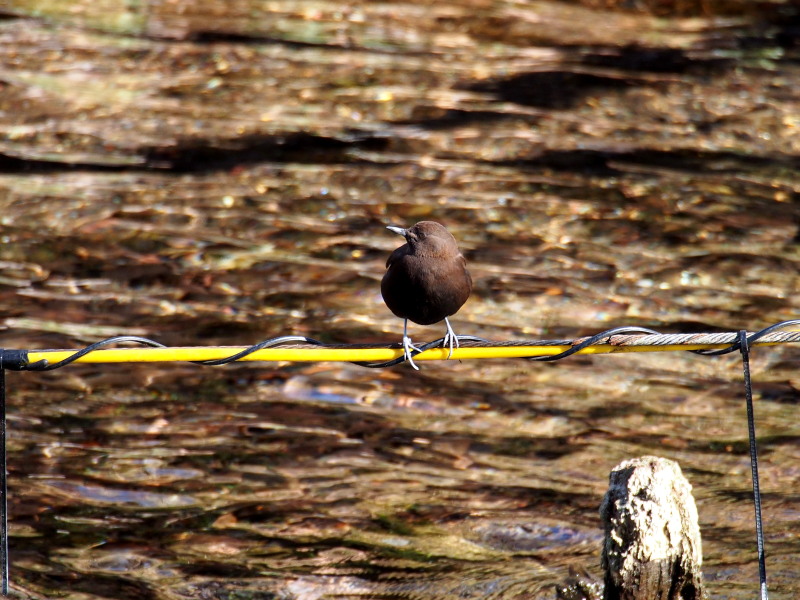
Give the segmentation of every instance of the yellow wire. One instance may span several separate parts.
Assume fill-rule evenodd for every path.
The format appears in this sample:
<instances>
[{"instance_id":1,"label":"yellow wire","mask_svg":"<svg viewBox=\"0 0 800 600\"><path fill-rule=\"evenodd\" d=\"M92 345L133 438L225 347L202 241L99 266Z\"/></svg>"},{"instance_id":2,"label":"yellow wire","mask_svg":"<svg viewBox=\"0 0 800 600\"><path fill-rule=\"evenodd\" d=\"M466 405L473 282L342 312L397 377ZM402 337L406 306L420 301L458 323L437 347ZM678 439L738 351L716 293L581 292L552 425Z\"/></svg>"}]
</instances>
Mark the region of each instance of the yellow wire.
<instances>
[{"instance_id":1,"label":"yellow wire","mask_svg":"<svg viewBox=\"0 0 800 600\"><path fill-rule=\"evenodd\" d=\"M76 363L167 362L213 360L227 357L244 350L244 346L225 347L120 348L96 350L78 359ZM307 362L355 361L378 362L389 361L402 356L402 349L375 348L341 349L317 348L271 348L257 351L245 357L240 361L274 361ZM570 346L513 346L467 347L454 349L452 359L518 358L554 355L567 350ZM724 348L730 344L703 344L681 345L677 344L657 346L589 346L576 354L604 354L624 352L666 352ZM75 350L33 350L28 352L29 363L47 359L51 364L62 360L74 354ZM415 356L413 360L443 360L448 358L449 348L434 348ZM772 343L762 344L758 342L754 345L776 345Z\"/></svg>"}]
</instances>

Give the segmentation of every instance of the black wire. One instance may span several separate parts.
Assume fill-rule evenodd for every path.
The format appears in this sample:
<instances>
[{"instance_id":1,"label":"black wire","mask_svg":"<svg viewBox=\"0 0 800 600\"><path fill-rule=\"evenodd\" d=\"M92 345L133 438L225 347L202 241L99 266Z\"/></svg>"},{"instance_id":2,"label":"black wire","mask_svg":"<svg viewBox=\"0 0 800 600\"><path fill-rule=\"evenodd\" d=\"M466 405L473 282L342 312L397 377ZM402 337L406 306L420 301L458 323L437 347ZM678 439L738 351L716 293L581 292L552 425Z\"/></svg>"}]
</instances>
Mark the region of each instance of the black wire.
<instances>
[{"instance_id":1,"label":"black wire","mask_svg":"<svg viewBox=\"0 0 800 600\"><path fill-rule=\"evenodd\" d=\"M760 600L767 600L768 596L767 591L766 566L762 518L762 506L759 482L757 449L756 440L749 359L749 344L746 330L739 331L738 342L741 351L744 377L750 457L755 514L756 536L759 569L760 587Z\"/></svg>"},{"instance_id":2,"label":"black wire","mask_svg":"<svg viewBox=\"0 0 800 600\"><path fill-rule=\"evenodd\" d=\"M137 343L153 347L167 347L156 341L141 337L135 336L115 336L87 346L68 357L51 365L47 359L43 359L25 366L25 370L36 371L47 371L56 369L67 365L73 362L89 353L102 347L113 343L130 342Z\"/></svg>"},{"instance_id":3,"label":"black wire","mask_svg":"<svg viewBox=\"0 0 800 600\"><path fill-rule=\"evenodd\" d=\"M800 319L795 319L780 322L765 328L753 334L749 337L745 337L748 346L752 346L754 342L768 334L787 327L800 325ZM696 350L690 351L696 354L706 356L718 356L734 352L742 348L742 341L741 336L738 336L737 341L729 347L715 350Z\"/></svg>"},{"instance_id":4,"label":"black wire","mask_svg":"<svg viewBox=\"0 0 800 600\"><path fill-rule=\"evenodd\" d=\"M597 334L584 340L578 344L561 353L555 355L547 356L528 357L527 360L542 362L548 362L562 359L572 355L589 346L593 345L606 338L609 338L614 335L634 333L659 334L659 332L645 328L632 326L630 327L619 327L607 330Z\"/></svg>"},{"instance_id":5,"label":"black wire","mask_svg":"<svg viewBox=\"0 0 800 600\"><path fill-rule=\"evenodd\" d=\"M572 355L589 346L614 335L635 333L658 334L660 332L645 328L633 326L613 328L587 338L578 344L559 354L548 356L529 357L525 360L544 362L559 360ZM405 361L407 357L403 356L390 361L378 363L358 362L353 362L353 364L370 368L383 368L396 365ZM412 358L418 354L433 347L441 347L444 341L444 337L419 347L418 351L412 351L411 356ZM473 336L458 336L459 341L476 341L490 343L489 340ZM568 340L557 345L569 344Z\"/></svg>"},{"instance_id":6,"label":"black wire","mask_svg":"<svg viewBox=\"0 0 800 600\"><path fill-rule=\"evenodd\" d=\"M234 362L264 348L279 346L283 344L292 343L305 343L320 346L326 345L318 340L301 336L282 336L265 340L250 347L231 356L219 359L213 359L202 361L189 361L195 364L211 366L218 366Z\"/></svg>"},{"instance_id":7,"label":"black wire","mask_svg":"<svg viewBox=\"0 0 800 600\"><path fill-rule=\"evenodd\" d=\"M755 432L749 362L749 345L771 332L790 326L800 325L800 318L781 322L756 332L748 338L746 331L740 331L736 342L727 348L716 350L697 350L691 352L707 356L717 356L740 350L742 355L744 373L754 497L761 595L761 600L767 600L766 565L765 560ZM0 486L2 493L0 504L0 575L3 596L8 593L8 556L7 505L6 444L5 393L5 369L3 363L4 352L0 349L0 464ZM87 346L61 361L51 364L45 359L24 366L24 370L39 371L53 370L68 365L93 351L113 343L136 343L152 347L167 347L153 340L136 336L115 336ZM296 343L305 343L318 346L327 346L320 341L302 336L283 336L263 341L229 357L205 361L189 361L193 363L212 366L231 363L264 348ZM531 357L527 360L543 362L559 360L572 355L587 347L614 335L635 333L656 334L660 332L640 327L618 327L591 336L560 354L549 356ZM378 363L352 361L353 364L370 368L382 368L396 365L405 361L407 357L401 356L394 360ZM431 348L443 346L444 337L425 344L411 353L412 357ZM471 336L458 336L458 340L490 343L482 338Z\"/></svg>"},{"instance_id":8,"label":"black wire","mask_svg":"<svg viewBox=\"0 0 800 600\"><path fill-rule=\"evenodd\" d=\"M189 361L195 364L214 366L227 364L237 361L261 349L289 344L304 343L321 347L331 347L321 341L303 336L283 336L265 340L229 357L204 361ZM396 365L406 361L405 357L401 356L390 361L375 363L377 362L349 361L353 364L370 368L382 368ZM443 345L444 337L421 346L417 351L412 351L412 357L425 350ZM489 344L489 340L473 336L458 336L459 340L484 342Z\"/></svg>"},{"instance_id":9,"label":"black wire","mask_svg":"<svg viewBox=\"0 0 800 600\"><path fill-rule=\"evenodd\" d=\"M136 343L153 347L167 347L159 342L138 336L115 336L90 345L76 352L67 358L52 364L45 359L23 366L23 370L38 371L46 371L63 367L96 350L110 344L123 342ZM261 349L280 346L286 344L303 343L324 347L329 346L320 341L303 336L282 336L265 340L229 357L202 361L188 361L195 364L218 366L237 361ZM614 335L636 333L652 334L659 335L658 331L640 327L619 327L604 331L588 338L565 351L556 355L532 357L525 359L540 362L556 361L572 355L587 347ZM773 331L793 325L800 325L800 319L786 321L773 325L751 335L746 341L750 344ZM384 368L396 365L406 361L406 357L402 356L390 361L380 362L351 361L352 364L369 368ZM715 356L729 353L740 349L741 344L739 340L727 348L716 350L697 350L692 352L702 355ZM444 337L421 346L411 352L412 357L431 348L443 346ZM459 341L473 341L491 343L486 339L474 336L458 336ZM564 345L572 342L568 340L556 342L552 345Z\"/></svg>"},{"instance_id":10,"label":"black wire","mask_svg":"<svg viewBox=\"0 0 800 600\"><path fill-rule=\"evenodd\" d=\"M9 587L9 564L8 541L7 479L6 420L6 400L5 369L3 363L2 351L0 351L0 492L3 496L0 500L0 590L3 596L8 595Z\"/></svg>"},{"instance_id":11,"label":"black wire","mask_svg":"<svg viewBox=\"0 0 800 600\"><path fill-rule=\"evenodd\" d=\"M46 358L23 366L20 370L41 371L49 371L68 365L93 351L114 343L136 343L152 347L167 347L151 339L135 336L115 336L87 346L61 361L51 364ZM195 364L218 366L237 361L261 349L289 344L302 343L323 347L332 347L317 340L303 336L282 336L262 341L228 357L203 361L188 361ZM544 362L561 360L614 335L638 333L659 335L657 331L647 328L633 327L619 327L607 330L587 338L558 355L529 357L525 360ZM775 324L751 335L746 341L750 344L773 331L794 325L800 325L800 318ZM352 364L369 368L384 368L394 366L406 361L406 357L402 356L389 361L378 362L351 361ZM707 356L723 355L741 349L741 341L736 342L727 348L716 350L695 350L694 353ZM420 346L418 350L412 350L411 358L429 349L443 346L444 337ZM491 343L489 340L474 336L458 336L459 341L472 341ZM557 342L548 342L552 345L563 345L572 343L571 339Z\"/></svg>"},{"instance_id":12,"label":"black wire","mask_svg":"<svg viewBox=\"0 0 800 600\"><path fill-rule=\"evenodd\" d=\"M406 357L402 356L392 360L384 362L375 362L351 361L351 364L369 368L384 368L396 365L406 361ZM411 358L429 349L436 347L443 347L444 341L444 337L425 344L411 352ZM456 336L459 341L475 341L487 343L491 343L489 340L474 336Z\"/></svg>"}]
</instances>

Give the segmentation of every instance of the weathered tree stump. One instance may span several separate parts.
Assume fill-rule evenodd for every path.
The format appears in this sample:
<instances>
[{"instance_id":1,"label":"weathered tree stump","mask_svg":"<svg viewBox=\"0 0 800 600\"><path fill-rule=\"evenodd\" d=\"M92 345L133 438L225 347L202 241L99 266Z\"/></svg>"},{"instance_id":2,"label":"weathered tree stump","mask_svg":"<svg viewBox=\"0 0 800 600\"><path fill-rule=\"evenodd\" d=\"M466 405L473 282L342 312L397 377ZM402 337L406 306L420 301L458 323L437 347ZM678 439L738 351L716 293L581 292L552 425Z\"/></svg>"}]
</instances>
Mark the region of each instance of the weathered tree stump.
<instances>
[{"instance_id":1,"label":"weathered tree stump","mask_svg":"<svg viewBox=\"0 0 800 600\"><path fill-rule=\"evenodd\" d=\"M677 463L663 458L646 456L621 462L611 473L609 487L601 505L600 512L606 533L602 554L602 564L605 571L604 600L699 600L705 597L701 575L702 551L697 512L690 485L683 475Z\"/></svg>"}]
</instances>

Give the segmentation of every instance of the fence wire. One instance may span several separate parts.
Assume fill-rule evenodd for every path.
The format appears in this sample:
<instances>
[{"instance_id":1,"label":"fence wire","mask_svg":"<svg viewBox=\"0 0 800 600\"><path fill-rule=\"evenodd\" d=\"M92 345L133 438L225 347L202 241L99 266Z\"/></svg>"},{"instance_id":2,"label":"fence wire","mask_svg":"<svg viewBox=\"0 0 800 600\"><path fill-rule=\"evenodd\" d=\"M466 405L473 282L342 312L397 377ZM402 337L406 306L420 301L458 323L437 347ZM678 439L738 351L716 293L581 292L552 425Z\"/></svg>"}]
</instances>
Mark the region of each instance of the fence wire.
<instances>
[{"instance_id":1,"label":"fence wire","mask_svg":"<svg viewBox=\"0 0 800 600\"><path fill-rule=\"evenodd\" d=\"M1 350L4 368L11 370L50 371L75 363L157 362L185 361L203 365L218 366L240 361L343 361L370 368L386 368L405 362L401 345L329 344L308 337L288 335L271 338L248 347L168 347L154 340L136 336L118 336L106 339L77 350ZM739 332L666 334L642 327L617 327L589 337L566 340L532 340L494 341L472 336L458 336L459 346L452 353L452 359L521 358L538 361L554 361L576 354L599 354L621 352L667 351L691 351L708 356L725 354L740 350ZM800 331L783 331L788 328L800 326L800 318L781 322L755 332L747 333L747 346L800 343ZM417 360L441 360L451 355L443 346L444 337L419 346L410 355ZM106 348L116 344L137 344L138 348Z\"/></svg>"},{"instance_id":2,"label":"fence wire","mask_svg":"<svg viewBox=\"0 0 800 600\"><path fill-rule=\"evenodd\" d=\"M0 349L0 519L0 592L7 596L9 578L8 557L6 443L6 401L5 370L47 371L82 362L103 363L128 362L185 361L202 365L217 366L245 360L343 361L371 368L391 367L407 360L400 344L378 346L361 344L327 344L308 337L291 335L272 338L248 347L197 347L171 348L151 339L135 336L118 336L106 339L77 350L34 350ZM800 318L780 322L755 332L737 332L666 334L642 327L618 327L587 337L570 340L529 340L496 342L472 336L458 336L459 346L452 353L452 359L519 358L535 361L555 361L577 354L654 351L689 351L709 357L740 351L743 363L753 484L761 600L768 600L756 443L748 352L753 346L800 343L800 331L784 331L793 327L800 327ZM410 355L418 360L440 360L449 358L442 338L417 347ZM106 348L116 344L136 344L136 348ZM373 360L388 354L392 355L389 360Z\"/></svg>"}]
</instances>

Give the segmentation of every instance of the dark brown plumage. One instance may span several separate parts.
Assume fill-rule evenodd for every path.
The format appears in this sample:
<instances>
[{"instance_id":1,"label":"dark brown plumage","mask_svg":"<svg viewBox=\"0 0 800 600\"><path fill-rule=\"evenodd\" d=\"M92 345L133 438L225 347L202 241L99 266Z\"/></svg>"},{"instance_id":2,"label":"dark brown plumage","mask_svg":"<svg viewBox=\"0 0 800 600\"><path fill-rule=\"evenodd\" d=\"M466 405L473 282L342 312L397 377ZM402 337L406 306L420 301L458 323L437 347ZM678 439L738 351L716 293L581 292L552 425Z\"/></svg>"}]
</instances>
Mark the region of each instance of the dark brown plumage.
<instances>
[{"instance_id":1,"label":"dark brown plumage","mask_svg":"<svg viewBox=\"0 0 800 600\"><path fill-rule=\"evenodd\" d=\"M450 356L454 346L458 347L458 338L451 328L448 317L456 313L469 297L472 287L472 279L466 268L466 262L459 250L455 239L442 224L430 221L423 221L407 229L390 225L388 229L405 237L407 243L392 252L386 263L387 269L381 284L381 290L385 303L396 316L404 319L403 348L407 359L416 370L417 367L411 357L410 350L415 348L407 334L407 320L423 325L429 325L444 320L448 329L442 344L450 346Z\"/></svg>"}]
</instances>

